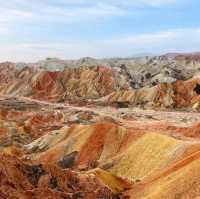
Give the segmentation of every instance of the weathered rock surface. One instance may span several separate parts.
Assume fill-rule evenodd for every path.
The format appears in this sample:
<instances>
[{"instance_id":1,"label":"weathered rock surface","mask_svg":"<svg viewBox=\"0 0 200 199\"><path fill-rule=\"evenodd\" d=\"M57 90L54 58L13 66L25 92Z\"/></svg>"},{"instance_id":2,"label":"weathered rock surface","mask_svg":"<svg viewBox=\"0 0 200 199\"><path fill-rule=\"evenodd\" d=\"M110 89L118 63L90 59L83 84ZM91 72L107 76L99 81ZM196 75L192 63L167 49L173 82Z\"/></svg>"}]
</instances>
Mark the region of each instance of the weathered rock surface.
<instances>
[{"instance_id":1,"label":"weathered rock surface","mask_svg":"<svg viewBox=\"0 0 200 199\"><path fill-rule=\"evenodd\" d=\"M75 61L69 60L48 59L34 64L16 64L7 62L0 65L0 199L39 199L43 198L56 199L136 199L184 199L197 198L200 194L200 112L200 78L198 74L200 61L198 54L168 54L163 56L128 59L110 59L98 60L86 58Z\"/></svg>"}]
</instances>

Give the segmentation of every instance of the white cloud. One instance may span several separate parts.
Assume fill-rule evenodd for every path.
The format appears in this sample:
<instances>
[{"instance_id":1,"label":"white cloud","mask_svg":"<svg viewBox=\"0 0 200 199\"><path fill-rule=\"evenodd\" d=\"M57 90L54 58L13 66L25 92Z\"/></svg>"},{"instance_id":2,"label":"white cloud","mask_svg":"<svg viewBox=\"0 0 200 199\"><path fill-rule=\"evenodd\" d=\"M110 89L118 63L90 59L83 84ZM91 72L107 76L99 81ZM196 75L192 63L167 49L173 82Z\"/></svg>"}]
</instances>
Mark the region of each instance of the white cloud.
<instances>
[{"instance_id":1,"label":"white cloud","mask_svg":"<svg viewBox=\"0 0 200 199\"><path fill-rule=\"evenodd\" d=\"M120 50L115 50L115 54L119 56L120 54L123 56L127 56L136 53L142 53L146 52L153 53L163 53L173 51L200 51L200 28L184 28L182 29L173 29L159 32L151 33L144 34L122 35L119 36L109 40L110 44L112 45L113 49L118 49Z\"/></svg>"},{"instance_id":2,"label":"white cloud","mask_svg":"<svg viewBox=\"0 0 200 199\"><path fill-rule=\"evenodd\" d=\"M37 44L33 43L11 44L5 44L1 45L0 52L0 61L23 61L28 62L37 61L43 59L47 57L52 57L67 58L69 59L87 56L91 53L91 56L97 56L96 50L94 46L86 44L87 43L78 43L74 42L74 43L41 43Z\"/></svg>"},{"instance_id":3,"label":"white cloud","mask_svg":"<svg viewBox=\"0 0 200 199\"><path fill-rule=\"evenodd\" d=\"M0 10L0 19L5 21L22 22L27 21L27 17L30 23L30 20L40 22L44 20L62 20L66 22L74 21L82 21L85 19L93 20L94 18L112 16L116 16L121 15L125 13L125 11L119 7L113 4L106 3L106 1L101 3L97 2L98 3L90 3L85 5L80 3L82 1L74 1L77 3L73 6L68 6L73 3L70 1L66 1L67 4L63 7L59 2L52 4L51 1L39 1L37 0L33 2L28 3L24 0L8 0L14 4L7 4L0 1L1 5Z\"/></svg>"},{"instance_id":4,"label":"white cloud","mask_svg":"<svg viewBox=\"0 0 200 199\"><path fill-rule=\"evenodd\" d=\"M182 3L186 0L109 0L105 1L107 0L103 1L105 2L116 5L121 5L133 7L136 6L151 6L155 7L168 5L173 4L177 4L175 3L182 2Z\"/></svg>"},{"instance_id":5,"label":"white cloud","mask_svg":"<svg viewBox=\"0 0 200 199\"><path fill-rule=\"evenodd\" d=\"M0 36L3 37L1 36L6 36L10 33L10 29L7 23L4 21L0 19Z\"/></svg>"},{"instance_id":6,"label":"white cloud","mask_svg":"<svg viewBox=\"0 0 200 199\"><path fill-rule=\"evenodd\" d=\"M102 19L130 14L130 9L133 15L135 6L141 5L142 6L160 6L168 4L172 4L181 0L116 0L104 0L100 1L94 0L56 0L58 1L50 0L36 0L32 1L24 0L11 0L7 1L3 0L0 0L0 27L2 26L10 30L10 33L13 33L16 26L20 28L26 26L27 24L41 26L46 25L57 22L65 24L67 23L70 24L75 23L90 22ZM2 30L0 28L0 34L2 34Z\"/></svg>"},{"instance_id":7,"label":"white cloud","mask_svg":"<svg viewBox=\"0 0 200 199\"><path fill-rule=\"evenodd\" d=\"M100 19L104 19L108 17L121 16L127 13L126 11L119 7L112 4L108 4L104 2L102 3L89 4L86 6L81 4L81 0L74 0L75 4L70 1L64 1L69 3L65 6L60 5L61 1L59 1L53 4L49 1L41 1L37 0L33 1L21 0L12 0L6 1L0 0L0 35L2 35L6 30L8 35L15 35L16 26L18 29L26 27L26 25L33 25L39 27L41 27L52 24L61 23L64 25L66 24L83 23L95 21ZM74 6L68 6L73 5Z\"/></svg>"},{"instance_id":8,"label":"white cloud","mask_svg":"<svg viewBox=\"0 0 200 199\"><path fill-rule=\"evenodd\" d=\"M5 44L1 45L0 52L0 60L3 61L9 60L12 61L35 61L49 57L57 57L70 59L74 58L78 58L87 56L98 57L96 58L105 57L109 57L122 56L120 57L130 56L137 53L142 53L146 52L155 53L163 53L176 51L183 52L196 51L200 51L200 27L195 29L176 29L153 33L145 34L128 35L124 36L119 36L105 40L96 41L92 41L88 43L82 41L80 42L74 41L76 42L60 43L39 43Z\"/></svg>"},{"instance_id":9,"label":"white cloud","mask_svg":"<svg viewBox=\"0 0 200 199\"><path fill-rule=\"evenodd\" d=\"M172 4L176 3L178 0L138 0L138 3L141 3L153 6L159 6L163 5Z\"/></svg>"},{"instance_id":10,"label":"white cloud","mask_svg":"<svg viewBox=\"0 0 200 199\"><path fill-rule=\"evenodd\" d=\"M135 5L158 6L175 3L181 0L119 0L104 0L100 1L94 0L59 0L55 1L49 0L42 0L44 1L38 0L31 1L23 0L10 0L8 1L0 0L0 19L5 21L23 23L27 21L27 20L40 22L44 20L65 20L66 22L75 21L91 20L99 18L116 16L120 16L130 12L126 9L130 8L134 8Z\"/></svg>"},{"instance_id":11,"label":"white cloud","mask_svg":"<svg viewBox=\"0 0 200 199\"><path fill-rule=\"evenodd\" d=\"M86 6L81 4L81 0L79 1L75 0L76 4L71 7L69 4L72 5L72 1L68 1L68 6L63 6L57 3L56 1L55 5L51 4L50 1L41 1L37 0L33 1L21 0L12 0L6 1L0 0L0 35L5 35L6 32L7 37L12 36L16 36L20 29L27 29L27 24L29 28L30 27L45 27L54 25L58 24L63 24L63 26L74 24L80 25L79 24L96 22L112 17L121 16L126 14L126 11L120 7L112 4L108 4L104 2L100 3L90 4ZM19 34L19 39L22 39Z\"/></svg>"},{"instance_id":12,"label":"white cloud","mask_svg":"<svg viewBox=\"0 0 200 199\"><path fill-rule=\"evenodd\" d=\"M16 61L34 61L48 57L78 58L85 56L103 57L122 56L128 56L135 53L150 52L161 52L186 50L189 51L197 51L200 44L200 29L177 29L158 32L154 33L121 35L98 41L90 41L89 44L83 41L73 41L62 43L54 43L52 40L47 43L40 42L36 43L32 42L31 38L25 38L30 42L17 44L16 42L12 41L12 35L15 35L15 28L17 27L19 31L28 24L41 27L47 24L55 24L58 22L63 24L63 26L67 23L80 24L89 23L98 20L119 16L123 16L129 14L130 9L133 16L135 7L137 11L138 7L149 6L158 7L160 6L171 5L181 1L179 0L104 0L100 1L94 0L36 0L32 1L24 0L0 0L0 36L4 36L8 39L10 34L10 43L0 43L0 60L3 61L7 60ZM18 33L19 40L23 40Z\"/></svg>"},{"instance_id":13,"label":"white cloud","mask_svg":"<svg viewBox=\"0 0 200 199\"><path fill-rule=\"evenodd\" d=\"M75 20L73 19L80 21L86 19L94 20L94 17L102 17L113 16L117 16L121 15L125 13L122 9L116 6L107 4L99 3L98 4L86 7L67 8L55 7L48 7L45 11L46 17L55 18L55 17L59 18L68 17L70 18L65 18L65 21L70 20Z\"/></svg>"},{"instance_id":14,"label":"white cloud","mask_svg":"<svg viewBox=\"0 0 200 199\"><path fill-rule=\"evenodd\" d=\"M171 40L177 37L177 30L172 30L170 31L166 31L154 33L141 34L137 35L130 35L122 36L115 38L114 38L110 40L109 41L114 44L128 44L133 45L150 44L158 42L166 41L167 40Z\"/></svg>"},{"instance_id":15,"label":"white cloud","mask_svg":"<svg viewBox=\"0 0 200 199\"><path fill-rule=\"evenodd\" d=\"M105 3L118 5L120 4L124 5L128 5L132 6L140 4L145 5L143 4L154 6L164 5L169 4L173 4L181 0L102 0L101 1L101 2ZM58 0L57 2L63 3L67 5L72 4L76 5L78 4L91 3L95 3L100 1L91 0L86 0L88 1L84 0ZM182 0L183 1L185 0Z\"/></svg>"}]
</instances>

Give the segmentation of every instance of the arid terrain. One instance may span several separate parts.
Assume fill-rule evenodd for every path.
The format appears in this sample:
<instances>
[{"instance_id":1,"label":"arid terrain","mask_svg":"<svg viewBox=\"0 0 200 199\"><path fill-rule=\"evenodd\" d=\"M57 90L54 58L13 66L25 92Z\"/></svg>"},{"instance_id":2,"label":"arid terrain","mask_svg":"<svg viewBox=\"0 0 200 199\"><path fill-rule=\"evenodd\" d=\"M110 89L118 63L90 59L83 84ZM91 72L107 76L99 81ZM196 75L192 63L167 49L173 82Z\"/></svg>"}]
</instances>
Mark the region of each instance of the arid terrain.
<instances>
[{"instance_id":1,"label":"arid terrain","mask_svg":"<svg viewBox=\"0 0 200 199\"><path fill-rule=\"evenodd\" d=\"M200 53L186 54L171 53L162 56L119 59L100 59L85 58L78 60L63 60L51 58L35 63L14 63L8 62L0 64L0 199L154 199L200 199Z\"/></svg>"}]
</instances>

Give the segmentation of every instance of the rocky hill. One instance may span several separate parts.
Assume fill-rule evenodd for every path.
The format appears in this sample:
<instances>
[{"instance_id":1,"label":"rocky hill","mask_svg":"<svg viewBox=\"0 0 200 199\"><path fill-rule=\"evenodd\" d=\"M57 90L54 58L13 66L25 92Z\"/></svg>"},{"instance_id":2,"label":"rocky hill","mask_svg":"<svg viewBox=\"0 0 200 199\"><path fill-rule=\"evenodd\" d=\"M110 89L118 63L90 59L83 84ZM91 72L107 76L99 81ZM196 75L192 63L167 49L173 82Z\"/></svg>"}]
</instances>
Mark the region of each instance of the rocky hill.
<instances>
[{"instance_id":1,"label":"rocky hill","mask_svg":"<svg viewBox=\"0 0 200 199\"><path fill-rule=\"evenodd\" d=\"M0 92L1 95L30 97L29 98L54 102L68 102L83 101L92 103L121 103L126 102L134 106L139 105L170 108L198 108L199 101L200 85L199 70L200 68L198 59L187 60L188 55L178 55L174 56L170 54L157 57L150 57L130 59L121 59L99 60L88 58L75 61L67 61L55 59L48 59L45 61L41 61L35 64L24 64L23 67L13 63L4 63L0 64L0 75L1 79ZM178 56L185 56L185 59L179 60ZM77 63L76 67L72 66ZM52 72L53 67L56 69Z\"/></svg>"},{"instance_id":2,"label":"rocky hill","mask_svg":"<svg viewBox=\"0 0 200 199\"><path fill-rule=\"evenodd\" d=\"M90 58L86 58L79 60L61 60L48 58L47 60L29 64L25 63L0 63L0 199L39 199L43 198L56 199L188 199L197 199L200 195L200 112L200 83L198 54L168 54L163 56L122 59L110 59L98 60Z\"/></svg>"}]
</instances>

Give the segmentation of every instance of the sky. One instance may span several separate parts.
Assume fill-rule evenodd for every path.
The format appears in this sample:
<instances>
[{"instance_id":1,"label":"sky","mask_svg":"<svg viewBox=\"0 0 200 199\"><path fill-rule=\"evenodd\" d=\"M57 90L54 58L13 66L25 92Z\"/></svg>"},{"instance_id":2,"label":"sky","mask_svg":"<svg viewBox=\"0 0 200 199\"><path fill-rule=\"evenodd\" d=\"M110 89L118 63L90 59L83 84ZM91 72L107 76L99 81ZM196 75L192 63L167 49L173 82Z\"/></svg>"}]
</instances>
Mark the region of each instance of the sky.
<instances>
[{"instance_id":1,"label":"sky","mask_svg":"<svg viewBox=\"0 0 200 199\"><path fill-rule=\"evenodd\" d=\"M0 61L21 61L32 62L51 57L56 57L64 59L77 59L83 57L108 58L109 57L128 57L143 54L163 54L169 52L195 52L200 51L200 15L199 11L200 5L200 0L0 0Z\"/></svg>"}]
</instances>

